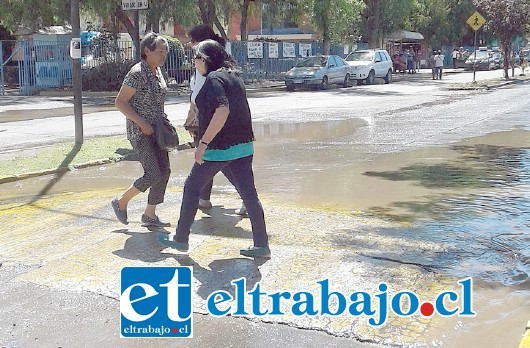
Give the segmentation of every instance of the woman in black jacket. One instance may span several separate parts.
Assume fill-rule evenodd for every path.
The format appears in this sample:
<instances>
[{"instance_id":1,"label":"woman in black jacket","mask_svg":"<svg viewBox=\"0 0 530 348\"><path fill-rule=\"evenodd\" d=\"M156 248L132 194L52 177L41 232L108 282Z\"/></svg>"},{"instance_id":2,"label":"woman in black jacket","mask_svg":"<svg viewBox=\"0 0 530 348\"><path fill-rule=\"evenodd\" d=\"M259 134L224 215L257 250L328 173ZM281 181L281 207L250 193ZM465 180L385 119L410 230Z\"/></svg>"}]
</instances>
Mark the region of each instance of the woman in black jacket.
<instances>
[{"instance_id":1,"label":"woman in black jacket","mask_svg":"<svg viewBox=\"0 0 530 348\"><path fill-rule=\"evenodd\" d=\"M185 183L180 215L174 238L170 238L166 235L159 235L158 239L163 244L185 252L189 249L188 241L191 227L198 207L201 190L219 171L231 170L236 187L244 202L252 225L254 246L240 250L241 255L269 258L271 254L269 248L263 209L256 192L252 167L254 134L252 128L252 121L244 84L237 71L234 62L219 43L213 40L205 40L194 47L194 61L199 73L208 77L195 100L199 111L199 125L198 136L200 141L195 153L195 163Z\"/></svg>"}]
</instances>

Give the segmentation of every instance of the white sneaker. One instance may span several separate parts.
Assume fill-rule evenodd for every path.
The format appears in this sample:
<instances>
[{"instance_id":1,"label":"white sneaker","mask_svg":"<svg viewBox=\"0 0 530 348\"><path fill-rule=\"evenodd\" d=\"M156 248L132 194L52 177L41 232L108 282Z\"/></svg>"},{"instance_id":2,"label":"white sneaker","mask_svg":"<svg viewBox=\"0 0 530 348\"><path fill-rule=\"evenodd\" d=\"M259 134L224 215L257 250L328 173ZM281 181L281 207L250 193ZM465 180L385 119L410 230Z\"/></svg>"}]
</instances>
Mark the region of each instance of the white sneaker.
<instances>
[{"instance_id":1,"label":"white sneaker","mask_svg":"<svg viewBox=\"0 0 530 348\"><path fill-rule=\"evenodd\" d=\"M235 210L235 214L240 215L247 215L247 210L243 202L240 208Z\"/></svg>"},{"instance_id":2,"label":"white sneaker","mask_svg":"<svg viewBox=\"0 0 530 348\"><path fill-rule=\"evenodd\" d=\"M210 200L199 199L199 208L205 209L209 209L212 208L212 204Z\"/></svg>"}]
</instances>

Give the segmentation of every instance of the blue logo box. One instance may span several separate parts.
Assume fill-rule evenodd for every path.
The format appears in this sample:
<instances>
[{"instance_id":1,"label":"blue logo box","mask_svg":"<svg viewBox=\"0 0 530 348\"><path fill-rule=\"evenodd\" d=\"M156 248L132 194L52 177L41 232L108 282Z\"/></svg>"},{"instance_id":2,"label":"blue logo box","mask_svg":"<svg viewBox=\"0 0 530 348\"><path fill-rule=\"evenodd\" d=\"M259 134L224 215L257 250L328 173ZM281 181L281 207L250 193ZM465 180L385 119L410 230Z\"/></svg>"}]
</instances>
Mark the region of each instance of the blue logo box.
<instances>
[{"instance_id":1,"label":"blue logo box","mask_svg":"<svg viewBox=\"0 0 530 348\"><path fill-rule=\"evenodd\" d=\"M189 338L193 337L192 323L193 319L192 292L192 267L123 267L121 271L120 319L120 331L121 337L164 338Z\"/></svg>"}]
</instances>

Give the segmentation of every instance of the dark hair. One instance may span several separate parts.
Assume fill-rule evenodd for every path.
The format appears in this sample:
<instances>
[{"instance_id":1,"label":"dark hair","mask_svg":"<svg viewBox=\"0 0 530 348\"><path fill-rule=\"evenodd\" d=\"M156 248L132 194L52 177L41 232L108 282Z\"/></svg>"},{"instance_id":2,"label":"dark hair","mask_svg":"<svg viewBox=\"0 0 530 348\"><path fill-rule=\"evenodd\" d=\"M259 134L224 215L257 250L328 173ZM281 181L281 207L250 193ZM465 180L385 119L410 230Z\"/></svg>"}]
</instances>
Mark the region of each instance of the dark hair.
<instances>
[{"instance_id":1,"label":"dark hair","mask_svg":"<svg viewBox=\"0 0 530 348\"><path fill-rule=\"evenodd\" d=\"M146 59L146 55L145 54L144 49L147 48L151 51L154 51L159 43L162 42L165 46L168 51L169 49L169 45L167 40L162 36L156 33L152 32L146 34L140 43L140 50L142 59Z\"/></svg>"},{"instance_id":2,"label":"dark hair","mask_svg":"<svg viewBox=\"0 0 530 348\"><path fill-rule=\"evenodd\" d=\"M219 43L224 47L226 43L226 40L214 32L212 28L205 24L201 24L192 28L189 32L192 41L197 42L197 43L205 40L210 39L217 41Z\"/></svg>"},{"instance_id":3,"label":"dark hair","mask_svg":"<svg viewBox=\"0 0 530 348\"><path fill-rule=\"evenodd\" d=\"M196 57L202 58L205 60L206 70L206 75L212 71L222 68L238 73L235 62L225 50L223 46L218 42L214 40L209 39L200 42L195 46L193 50Z\"/></svg>"}]
</instances>

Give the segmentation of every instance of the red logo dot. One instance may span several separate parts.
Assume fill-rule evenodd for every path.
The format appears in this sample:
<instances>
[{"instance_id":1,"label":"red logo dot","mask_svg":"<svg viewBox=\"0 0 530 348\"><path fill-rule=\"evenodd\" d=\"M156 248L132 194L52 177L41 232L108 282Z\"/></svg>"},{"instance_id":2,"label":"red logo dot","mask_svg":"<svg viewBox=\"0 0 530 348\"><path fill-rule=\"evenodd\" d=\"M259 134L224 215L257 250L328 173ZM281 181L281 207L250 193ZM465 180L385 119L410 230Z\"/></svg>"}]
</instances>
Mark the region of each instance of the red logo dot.
<instances>
[{"instance_id":1,"label":"red logo dot","mask_svg":"<svg viewBox=\"0 0 530 348\"><path fill-rule=\"evenodd\" d=\"M173 333L177 334L176 333L178 332L177 328L173 328L172 332L173 330Z\"/></svg>"},{"instance_id":2,"label":"red logo dot","mask_svg":"<svg viewBox=\"0 0 530 348\"><path fill-rule=\"evenodd\" d=\"M426 302L422 304L420 308L420 311L423 316L431 316L434 312L434 307L431 303L427 302Z\"/></svg>"}]
</instances>

